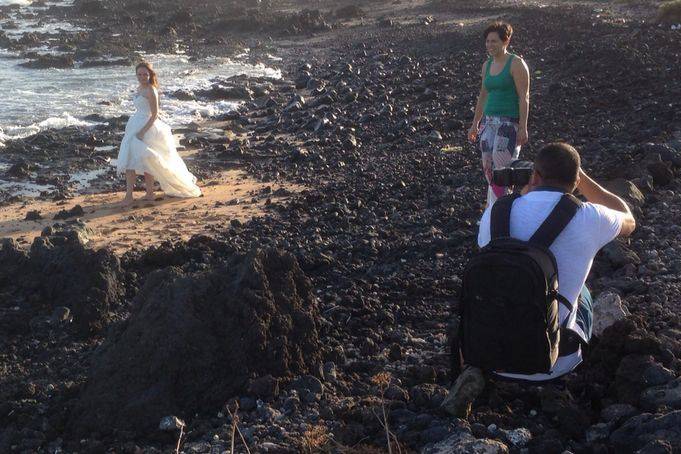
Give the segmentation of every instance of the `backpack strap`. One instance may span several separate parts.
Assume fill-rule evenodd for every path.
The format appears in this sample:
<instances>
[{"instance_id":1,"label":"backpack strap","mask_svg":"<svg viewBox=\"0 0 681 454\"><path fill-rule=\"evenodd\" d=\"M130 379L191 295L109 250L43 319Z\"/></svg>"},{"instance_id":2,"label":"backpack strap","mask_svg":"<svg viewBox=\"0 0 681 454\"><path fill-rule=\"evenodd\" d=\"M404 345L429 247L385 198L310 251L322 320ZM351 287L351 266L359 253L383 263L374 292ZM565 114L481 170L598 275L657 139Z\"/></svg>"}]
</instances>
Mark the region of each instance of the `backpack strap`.
<instances>
[{"instance_id":1,"label":"backpack strap","mask_svg":"<svg viewBox=\"0 0 681 454\"><path fill-rule=\"evenodd\" d=\"M521 194L513 193L500 198L493 204L491 212L490 228L491 240L510 237L510 216L513 203Z\"/></svg>"},{"instance_id":2,"label":"backpack strap","mask_svg":"<svg viewBox=\"0 0 681 454\"><path fill-rule=\"evenodd\" d=\"M548 249L558 236L572 219L576 213L578 209L582 206L582 202L571 194L565 193L549 215L529 240L529 243L538 244Z\"/></svg>"},{"instance_id":3,"label":"backpack strap","mask_svg":"<svg viewBox=\"0 0 681 454\"><path fill-rule=\"evenodd\" d=\"M556 299L559 304L563 306L567 309L569 313L572 313L573 309L571 303L562 295L556 291L554 290L551 295L552 297ZM566 327L569 320L569 317L567 317L564 321L562 325Z\"/></svg>"}]
</instances>

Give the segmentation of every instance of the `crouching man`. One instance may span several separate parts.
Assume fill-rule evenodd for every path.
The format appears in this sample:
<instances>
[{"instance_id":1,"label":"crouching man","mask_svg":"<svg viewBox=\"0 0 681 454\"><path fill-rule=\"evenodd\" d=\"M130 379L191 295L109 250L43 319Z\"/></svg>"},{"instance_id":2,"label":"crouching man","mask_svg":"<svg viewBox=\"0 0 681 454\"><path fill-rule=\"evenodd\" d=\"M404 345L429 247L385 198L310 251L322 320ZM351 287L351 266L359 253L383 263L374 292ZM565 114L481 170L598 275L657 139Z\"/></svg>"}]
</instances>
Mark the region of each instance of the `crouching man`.
<instances>
[{"instance_id":1,"label":"crouching man","mask_svg":"<svg viewBox=\"0 0 681 454\"><path fill-rule=\"evenodd\" d=\"M472 402L484 386L482 370L508 378L530 381L543 381L557 378L573 370L582 360L582 347L591 339L593 315L592 299L585 285L595 255L601 248L616 237L630 235L635 228L635 220L628 206L622 199L600 186L581 169L580 156L572 146L564 143L554 143L546 146L537 154L529 182L520 194L505 196L486 209L480 223L478 243L482 250L470 260L464 272L460 309L461 316L458 348L465 367L442 404L445 410L458 416L466 416ZM585 204L571 195L576 188L587 199Z\"/></svg>"}]
</instances>

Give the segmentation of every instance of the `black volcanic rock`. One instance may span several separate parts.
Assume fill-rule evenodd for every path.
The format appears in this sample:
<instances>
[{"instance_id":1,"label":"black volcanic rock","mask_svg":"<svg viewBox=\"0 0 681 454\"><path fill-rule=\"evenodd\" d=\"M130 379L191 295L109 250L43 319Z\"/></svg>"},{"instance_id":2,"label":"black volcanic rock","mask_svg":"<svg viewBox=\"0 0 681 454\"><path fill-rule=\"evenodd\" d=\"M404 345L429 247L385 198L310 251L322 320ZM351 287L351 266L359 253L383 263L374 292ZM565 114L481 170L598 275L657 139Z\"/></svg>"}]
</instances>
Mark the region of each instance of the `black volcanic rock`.
<instances>
[{"instance_id":1,"label":"black volcanic rock","mask_svg":"<svg viewBox=\"0 0 681 454\"><path fill-rule=\"evenodd\" d=\"M653 180L655 186L666 186L673 181L675 176L671 168L670 164L660 161L648 164L647 169L652 176Z\"/></svg>"},{"instance_id":2,"label":"black volcanic rock","mask_svg":"<svg viewBox=\"0 0 681 454\"><path fill-rule=\"evenodd\" d=\"M27 178L34 169L34 166L31 164L22 160L12 165L6 172L6 175L11 177L20 178Z\"/></svg>"},{"instance_id":3,"label":"black volcanic rock","mask_svg":"<svg viewBox=\"0 0 681 454\"><path fill-rule=\"evenodd\" d=\"M29 334L3 336L0 361L21 366L0 369L0 452L54 449L59 436L66 452L175 450L176 436L166 444L115 427L126 410L150 426L158 422L151 409L194 407L175 414L188 420L184 452L225 452L230 418L216 415L224 395L241 403L240 416L255 453L275 448L299 452L304 429L323 422L338 443L385 452L385 433L374 413L380 414L379 391L371 383L372 374L388 370L393 378L384 395L390 423L398 440L409 450L425 452L460 424L444 417L438 408L449 387L448 307L457 305L461 271L473 251L486 188L477 150L465 137L479 89L480 66L486 57L481 35L484 19L454 27L450 20L461 12L480 19L501 14L518 27L513 48L526 59L532 74L530 141L521 151L521 159L531 159L544 143L565 139L579 148L585 168L600 184L613 179L636 213L638 228L630 239L611 244L597 256L587 284L596 294L615 287L632 314L592 340L580 367L560 380L552 396L538 392L538 386L494 382L473 406L469 436L505 439L516 428L531 431L530 452L671 452L676 431L664 422L622 442L611 434L644 409L660 419L677 405L677 381L656 385L681 372L679 257L679 179L675 177L664 187L654 184L648 164L661 161L678 173L680 79L672 77L680 66L677 33L630 16L623 23L585 6L564 3L508 9L495 4L464 7L455 1L432 1L392 16L387 8L365 8L365 19L336 34L315 37L314 23L299 27L292 3L254 0L185 2L178 0L147 2L155 11L137 14L127 7L139 0L107 0L106 20L78 16L89 31L61 37L64 51L91 50L76 54L76 60L180 50L199 66L203 55L225 56L229 45L251 49L244 60L279 68L283 78L263 82L253 78L215 78L210 83L225 87L249 87L256 99L220 116L221 128L249 138L211 145L206 134L185 134L184 145L198 150L190 162L192 170L238 168L272 185L272 194L244 193L218 202L252 206L252 201L272 196L265 216L219 220L208 229L224 246L200 238L127 253L123 259L127 296L131 302L146 280L165 294L148 300L129 322L154 345L126 349L155 367L152 379L142 375L133 360L114 362L129 371L130 395L145 396L139 389L163 390L169 407L123 395L123 374L110 379L101 368L86 373L89 359L101 360L96 337L83 344L67 334L68 316L54 328L40 314L24 312L26 294L10 293L8 306L0 307L0 337L14 326L32 327ZM319 299L318 335L325 368L292 373L306 377L281 377L270 371L251 373L242 388L228 388L212 402L205 401L197 383L171 393L161 370L187 384L181 362L197 371L201 383L221 384L211 355L224 335L204 318L223 322L216 310L191 299L202 297L221 307L227 300L215 282L232 279L231 257L254 247L278 247L295 255ZM65 155L84 158L96 143L50 130L30 138L6 142L13 164L21 157L41 171ZM103 398L75 403L86 379L104 395L107 382L122 409ZM67 428L73 406L94 416L86 435ZM323 20L334 20L339 4L322 0ZM186 318L200 321L198 333L187 335ZM124 117L108 122L116 132L123 132ZM279 48L279 35L301 34ZM378 28L375 19L379 13L393 26ZM230 362L222 359L224 373L236 377ZM443 141L427 141L430 131L440 131ZM505 445L478 443L477 448L506 449ZM196 100L193 88L175 96ZM277 188L286 182L298 185L286 193ZM116 145L121 137L112 135L104 145ZM183 270L154 274L169 265ZM567 16L571 33L566 41L564 23ZM123 320L131 314L124 309L115 315ZM421 25L430 14L435 19L428 27ZM36 33L25 41L45 39Z\"/></svg>"},{"instance_id":4,"label":"black volcanic rock","mask_svg":"<svg viewBox=\"0 0 681 454\"><path fill-rule=\"evenodd\" d=\"M85 336L99 332L107 325L111 317L111 309L120 303L122 295L120 262L112 252L104 249L96 251L86 248L81 234L74 228L65 227L49 234L35 239L29 251L21 250L15 242L5 239L0 246L0 294L5 295L0 300L0 307L16 300L13 295L26 302L19 306L21 310L31 314L51 313L54 308L59 306L68 307L73 315L74 326L80 335ZM27 327L15 327L20 330Z\"/></svg>"},{"instance_id":5,"label":"black volcanic rock","mask_svg":"<svg viewBox=\"0 0 681 454\"><path fill-rule=\"evenodd\" d=\"M316 301L311 292L310 283L292 256L273 250L256 250L247 255L237 255L211 271L188 274L172 267L152 274L136 298L134 311L125 326L108 339L95 359L89 383L79 400L71 421L72 428L79 433L116 429L124 429L140 433L154 431L160 418L166 415L191 416L197 411L213 407L218 408L232 396L246 389L250 376L286 377L315 370L320 364Z\"/></svg>"},{"instance_id":6,"label":"black volcanic rock","mask_svg":"<svg viewBox=\"0 0 681 454\"><path fill-rule=\"evenodd\" d=\"M27 213L24 220L29 221L35 221L43 219L43 217L38 210L31 210L27 212Z\"/></svg>"},{"instance_id":7,"label":"black volcanic rock","mask_svg":"<svg viewBox=\"0 0 681 454\"><path fill-rule=\"evenodd\" d=\"M129 59L123 58L115 58L113 59L90 59L84 60L81 64L81 68L101 67L116 66L129 66L133 62Z\"/></svg>"},{"instance_id":8,"label":"black volcanic rock","mask_svg":"<svg viewBox=\"0 0 681 454\"><path fill-rule=\"evenodd\" d=\"M41 69L52 68L65 69L74 67L74 58L70 55L41 55L36 58L20 64L22 67L33 69Z\"/></svg>"},{"instance_id":9,"label":"black volcanic rock","mask_svg":"<svg viewBox=\"0 0 681 454\"><path fill-rule=\"evenodd\" d=\"M645 413L631 418L611 434L610 439L614 446L624 453L630 453L635 452L648 444L657 440L664 440L674 452L681 450L681 409L667 414L655 414ZM657 450L652 452L665 452Z\"/></svg>"},{"instance_id":10,"label":"black volcanic rock","mask_svg":"<svg viewBox=\"0 0 681 454\"><path fill-rule=\"evenodd\" d=\"M82 206L78 204L68 210L64 209L60 210L57 214L55 214L53 218L54 220L67 219L73 217L81 216L85 214L84 210L83 210Z\"/></svg>"}]
</instances>

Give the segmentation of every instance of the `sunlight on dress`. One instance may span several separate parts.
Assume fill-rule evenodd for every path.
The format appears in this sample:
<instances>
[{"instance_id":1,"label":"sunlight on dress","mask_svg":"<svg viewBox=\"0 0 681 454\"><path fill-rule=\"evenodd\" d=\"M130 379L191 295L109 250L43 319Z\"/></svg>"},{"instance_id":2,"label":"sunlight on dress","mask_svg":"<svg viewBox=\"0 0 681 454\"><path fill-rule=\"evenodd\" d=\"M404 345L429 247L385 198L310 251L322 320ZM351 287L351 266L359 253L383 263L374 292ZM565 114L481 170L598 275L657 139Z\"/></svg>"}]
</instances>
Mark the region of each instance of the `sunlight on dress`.
<instances>
[{"instance_id":1,"label":"sunlight on dress","mask_svg":"<svg viewBox=\"0 0 681 454\"><path fill-rule=\"evenodd\" d=\"M134 170L139 176L149 172L158 182L165 194L174 197L197 197L201 195L201 190L196 184L196 178L188 169L176 150L174 138L170 127L160 119L156 119L153 124L143 136L143 140L139 140L136 136L137 132L141 130L151 116L149 101L143 96L136 94L133 101L137 110L127 122L117 161L117 171L124 174L126 170Z\"/></svg>"}]
</instances>

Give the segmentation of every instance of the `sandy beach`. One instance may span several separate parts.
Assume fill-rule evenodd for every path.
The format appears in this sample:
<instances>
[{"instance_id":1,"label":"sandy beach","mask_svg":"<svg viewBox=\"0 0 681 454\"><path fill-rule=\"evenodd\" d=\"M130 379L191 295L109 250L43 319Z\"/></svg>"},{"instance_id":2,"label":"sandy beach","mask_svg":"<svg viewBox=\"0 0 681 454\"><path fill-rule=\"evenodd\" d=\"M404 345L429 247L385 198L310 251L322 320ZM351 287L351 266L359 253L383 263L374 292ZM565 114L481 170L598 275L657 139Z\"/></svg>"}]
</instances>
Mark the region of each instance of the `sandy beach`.
<instances>
[{"instance_id":1,"label":"sandy beach","mask_svg":"<svg viewBox=\"0 0 681 454\"><path fill-rule=\"evenodd\" d=\"M271 203L284 203L292 195L300 191L301 187L292 184L278 185L266 184L253 179L243 172L234 170L221 173L212 179L202 182L203 197L186 199L164 197L160 192L154 202L138 200L142 193L138 192L136 201L129 207L120 206L125 192L114 192L77 196L65 202L55 202L36 200L0 207L0 236L14 239L20 244L30 244L45 228L54 224L56 215L63 210L73 210L77 205L82 208L83 214L67 217L64 222L81 220L92 231L87 236L87 246L96 249L107 247L120 254L135 249L141 249L157 245L165 241L180 241L188 239L195 235L210 235L228 228L231 222L247 222L250 218L266 215ZM43 219L27 220L27 214L36 212Z\"/></svg>"}]
</instances>

